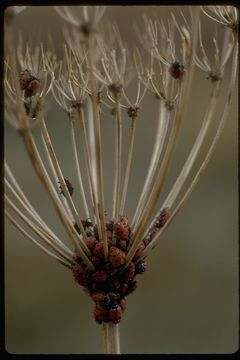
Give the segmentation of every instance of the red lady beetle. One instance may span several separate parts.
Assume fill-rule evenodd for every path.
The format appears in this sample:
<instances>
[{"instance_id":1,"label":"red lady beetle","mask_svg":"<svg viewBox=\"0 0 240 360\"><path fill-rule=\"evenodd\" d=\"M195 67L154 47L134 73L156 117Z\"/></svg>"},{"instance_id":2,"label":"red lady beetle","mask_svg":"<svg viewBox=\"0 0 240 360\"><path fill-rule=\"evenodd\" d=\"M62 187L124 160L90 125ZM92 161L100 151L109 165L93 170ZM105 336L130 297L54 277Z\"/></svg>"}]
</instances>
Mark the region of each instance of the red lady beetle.
<instances>
[{"instance_id":1,"label":"red lady beetle","mask_svg":"<svg viewBox=\"0 0 240 360\"><path fill-rule=\"evenodd\" d=\"M109 261L112 265L114 267L118 267L124 265L126 260L126 256L124 252L116 247L115 246L111 246L109 250Z\"/></svg>"},{"instance_id":2,"label":"red lady beetle","mask_svg":"<svg viewBox=\"0 0 240 360\"><path fill-rule=\"evenodd\" d=\"M109 311L109 316L110 320L115 324L118 324L120 322L122 315L122 310L120 306L116 303L114 303Z\"/></svg>"},{"instance_id":3,"label":"red lady beetle","mask_svg":"<svg viewBox=\"0 0 240 360\"><path fill-rule=\"evenodd\" d=\"M93 252L94 249L97 243L97 242L96 238L92 236L87 236L89 237L84 237L83 240L86 245L91 252Z\"/></svg>"},{"instance_id":4,"label":"red lady beetle","mask_svg":"<svg viewBox=\"0 0 240 360\"><path fill-rule=\"evenodd\" d=\"M95 247L93 251L93 255L97 258L103 259L104 257L104 246L103 241L98 242L95 246Z\"/></svg>"},{"instance_id":5,"label":"red lady beetle","mask_svg":"<svg viewBox=\"0 0 240 360\"><path fill-rule=\"evenodd\" d=\"M121 285L120 281L116 278L114 278L110 281L109 285L111 290L115 291L119 291L117 290L119 289Z\"/></svg>"},{"instance_id":6,"label":"red lady beetle","mask_svg":"<svg viewBox=\"0 0 240 360\"><path fill-rule=\"evenodd\" d=\"M121 300L120 298L119 304L122 310L122 312L124 312L126 308L126 300L127 299L123 298Z\"/></svg>"},{"instance_id":7,"label":"red lady beetle","mask_svg":"<svg viewBox=\"0 0 240 360\"><path fill-rule=\"evenodd\" d=\"M174 79L181 79L184 74L185 70L183 64L179 63L181 62L175 61L170 65L169 70L169 72Z\"/></svg>"},{"instance_id":8,"label":"red lady beetle","mask_svg":"<svg viewBox=\"0 0 240 360\"><path fill-rule=\"evenodd\" d=\"M141 256L144 249L145 249L145 245L143 241L141 241L133 258L134 261L138 260Z\"/></svg>"},{"instance_id":9,"label":"red lady beetle","mask_svg":"<svg viewBox=\"0 0 240 360\"><path fill-rule=\"evenodd\" d=\"M123 297L126 293L127 295L128 289L128 283L122 283L119 289L118 290L119 292Z\"/></svg>"},{"instance_id":10,"label":"red lady beetle","mask_svg":"<svg viewBox=\"0 0 240 360\"><path fill-rule=\"evenodd\" d=\"M106 293L95 292L91 294L91 296L94 301L94 302L99 303L105 306L108 306L109 305L111 301L110 296L105 294Z\"/></svg>"},{"instance_id":11,"label":"red lady beetle","mask_svg":"<svg viewBox=\"0 0 240 360\"><path fill-rule=\"evenodd\" d=\"M79 283L80 285L85 286L87 285L88 275L88 273L84 264L75 264L73 265L72 266L72 270L75 281Z\"/></svg>"},{"instance_id":12,"label":"red lady beetle","mask_svg":"<svg viewBox=\"0 0 240 360\"><path fill-rule=\"evenodd\" d=\"M108 309L105 308L105 307L98 303L96 303L94 310L94 314L95 320L99 323L101 323L103 321L109 321L109 313Z\"/></svg>"},{"instance_id":13,"label":"red lady beetle","mask_svg":"<svg viewBox=\"0 0 240 360\"><path fill-rule=\"evenodd\" d=\"M21 90L25 90L28 86L31 80L32 80L32 76L29 70L27 69L24 70L20 72L19 81L20 86Z\"/></svg>"},{"instance_id":14,"label":"red lady beetle","mask_svg":"<svg viewBox=\"0 0 240 360\"><path fill-rule=\"evenodd\" d=\"M92 279L98 282L105 282L107 280L108 276L107 272L104 270L98 270L100 271L96 271L92 276Z\"/></svg>"},{"instance_id":15,"label":"red lady beetle","mask_svg":"<svg viewBox=\"0 0 240 360\"><path fill-rule=\"evenodd\" d=\"M127 250L128 242L127 240L123 239L118 239L117 242L117 247L124 251L125 251Z\"/></svg>"},{"instance_id":16,"label":"red lady beetle","mask_svg":"<svg viewBox=\"0 0 240 360\"><path fill-rule=\"evenodd\" d=\"M131 262L124 272L123 275L124 280L127 282L133 280L133 279L135 275L135 266L133 262Z\"/></svg>"},{"instance_id":17,"label":"red lady beetle","mask_svg":"<svg viewBox=\"0 0 240 360\"><path fill-rule=\"evenodd\" d=\"M108 229L106 233L107 237L107 238L109 245L112 244L113 237L113 233L110 231Z\"/></svg>"},{"instance_id":18,"label":"red lady beetle","mask_svg":"<svg viewBox=\"0 0 240 360\"><path fill-rule=\"evenodd\" d=\"M110 298L111 302L117 302L115 301L119 300L120 296L118 293L110 292L106 295Z\"/></svg>"},{"instance_id":19,"label":"red lady beetle","mask_svg":"<svg viewBox=\"0 0 240 360\"><path fill-rule=\"evenodd\" d=\"M114 232L116 236L122 239L127 239L129 234L129 230L128 227L124 226L121 222L114 224Z\"/></svg>"}]
</instances>

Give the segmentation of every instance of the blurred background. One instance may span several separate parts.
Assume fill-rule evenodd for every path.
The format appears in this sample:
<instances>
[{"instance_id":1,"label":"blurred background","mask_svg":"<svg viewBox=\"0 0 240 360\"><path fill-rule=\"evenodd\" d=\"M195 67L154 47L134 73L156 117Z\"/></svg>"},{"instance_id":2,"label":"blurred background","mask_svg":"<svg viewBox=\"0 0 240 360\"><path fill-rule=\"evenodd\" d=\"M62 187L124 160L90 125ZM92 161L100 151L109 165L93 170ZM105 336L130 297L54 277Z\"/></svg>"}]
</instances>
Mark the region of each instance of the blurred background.
<instances>
[{"instance_id":1,"label":"blurred background","mask_svg":"<svg viewBox=\"0 0 240 360\"><path fill-rule=\"evenodd\" d=\"M237 144L238 134L238 96L236 88L228 121L211 161L190 198L164 234L158 246L148 257L148 269L144 276L138 278L138 290L127 298L127 308L120 324L121 344L121 353L150 354L169 354L232 353L238 349L238 200ZM74 281L70 272L49 258L23 237L6 220L5 231L5 348L11 354L82 354L103 353L102 327L95 323L92 315L93 303ZM6 121L5 128L5 156L20 184L37 210L62 239L68 243L66 235L43 188L33 171L20 137ZM131 218L142 188L152 150L157 118L157 105L153 95L148 93L143 102L138 121L134 158L125 213ZM181 132L160 201L164 198L182 167L200 126L210 92L209 83L203 73L197 69ZM61 54L64 39L62 33L63 23L53 7L28 7L15 18L5 35L13 34L14 40L12 47L16 46L20 31L24 40L34 44L35 34L45 44L50 33L57 53ZM167 20L172 10L178 19L180 11L188 14L187 7L139 6L112 6L108 8L101 23L116 22L130 51L139 44L133 28L133 23L143 24L143 14ZM46 106L46 116L47 124L63 168L75 188L78 184L72 166L73 162L67 118L49 97ZM114 125L113 119L105 110L101 123L104 142L103 146L106 202L107 209L111 214L111 205L114 151L113 143ZM217 27L202 14L203 37L208 52L212 51L212 37ZM227 68L215 124L223 110L230 69L230 62ZM123 152L126 160L129 135L129 119L123 114L124 140ZM196 165L200 164L214 131L214 125ZM133 82L129 88L129 95L134 97L136 87ZM35 127L34 134L40 143L39 131ZM222 27L218 26L218 39L222 37ZM73 199L78 201L77 190Z\"/></svg>"}]
</instances>

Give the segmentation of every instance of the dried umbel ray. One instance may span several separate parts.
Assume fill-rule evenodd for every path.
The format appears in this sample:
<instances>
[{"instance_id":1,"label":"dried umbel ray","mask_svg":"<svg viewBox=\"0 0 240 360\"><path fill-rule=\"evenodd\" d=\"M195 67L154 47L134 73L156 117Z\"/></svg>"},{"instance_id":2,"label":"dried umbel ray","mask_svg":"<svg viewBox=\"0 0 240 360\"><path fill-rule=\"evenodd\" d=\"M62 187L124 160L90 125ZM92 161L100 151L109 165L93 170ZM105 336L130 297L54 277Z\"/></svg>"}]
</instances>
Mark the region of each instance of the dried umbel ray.
<instances>
[{"instance_id":1,"label":"dried umbel ray","mask_svg":"<svg viewBox=\"0 0 240 360\"><path fill-rule=\"evenodd\" d=\"M146 258L150 250L156 246L162 234L189 196L208 162L218 141L229 112L237 69L238 43L238 15L235 7L203 7L201 16L205 16L225 27L225 36L222 45L213 37L214 60L205 51L200 22L200 8L195 7L188 22L183 15L183 25L179 24L173 14L166 25L163 21L145 19L145 32L140 34L137 30L141 44L149 54L149 64L144 66L140 51L136 50L129 65L130 56L115 25L112 27L109 42L98 33L98 25L104 14L104 7L83 7L80 17L76 18L69 7L57 7L57 11L62 18L73 27L72 31L65 31L67 43L64 48L64 58L59 61L54 53L44 50L42 45L34 49L27 46L25 52L22 45L17 52L18 66L11 53L5 60L6 117L18 131L22 138L35 171L50 197L69 238L74 246L72 250L56 235L33 207L16 180L9 166L5 164L6 204L6 216L24 235L50 256L72 271L73 277L94 302L94 318L99 323L103 323L107 340L105 353L120 353L117 332L117 326L126 307L126 297L136 289L138 276L146 271ZM159 209L156 209L166 177L193 83L194 64L204 71L212 89L201 126L187 158L176 180ZM137 123L146 91L152 92L158 102L158 118L155 141L145 181L132 219L128 219L125 205L130 177ZM74 167L76 171L78 184L76 189L61 167L60 158L56 153L45 121L44 100L50 93L65 113L69 121ZM107 108L115 119L115 157L112 177L113 181L112 214L106 209L105 204L102 142L100 118ZM224 108L215 133L205 157L194 175L191 184L179 200L179 195L191 171L214 118L225 68L231 58L232 64L231 75ZM123 171L123 110L132 123L126 167ZM48 172L41 153L35 141L32 130L36 125L40 131L50 171ZM136 69L136 100L132 101L127 94L126 84L133 78L133 68ZM85 164L80 164L77 141L77 123L80 127L80 135L83 146ZM74 191L80 191L82 202L81 216L74 202ZM82 175L86 175L90 201L88 201Z\"/></svg>"}]
</instances>

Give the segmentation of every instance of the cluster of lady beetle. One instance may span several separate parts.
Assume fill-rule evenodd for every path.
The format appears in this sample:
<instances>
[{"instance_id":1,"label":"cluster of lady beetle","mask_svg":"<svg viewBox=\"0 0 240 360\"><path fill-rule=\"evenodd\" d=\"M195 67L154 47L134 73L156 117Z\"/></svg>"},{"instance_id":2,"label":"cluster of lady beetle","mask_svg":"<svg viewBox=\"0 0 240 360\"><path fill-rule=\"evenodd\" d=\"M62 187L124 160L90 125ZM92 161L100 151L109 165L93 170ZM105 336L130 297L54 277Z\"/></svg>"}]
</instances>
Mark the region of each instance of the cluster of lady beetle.
<instances>
[{"instance_id":1,"label":"cluster of lady beetle","mask_svg":"<svg viewBox=\"0 0 240 360\"><path fill-rule=\"evenodd\" d=\"M137 285L135 278L136 275L144 273L146 269L146 262L140 259L141 252L146 247L142 241L131 263L124 269L126 262L126 256L131 238L131 231L127 217L122 217L118 223L107 222L106 227L108 246L108 257L105 261L103 241L99 241L99 237L96 226L92 226L90 221L83 222L87 236L83 239L91 254L91 260L94 265L95 269L91 272L83 262L79 254L75 253L74 256L75 263L72 267L73 276L77 283L81 285L94 302L95 306L93 312L95 320L99 323L106 322L110 322L118 324L126 307L126 297L136 289Z\"/></svg>"}]
</instances>

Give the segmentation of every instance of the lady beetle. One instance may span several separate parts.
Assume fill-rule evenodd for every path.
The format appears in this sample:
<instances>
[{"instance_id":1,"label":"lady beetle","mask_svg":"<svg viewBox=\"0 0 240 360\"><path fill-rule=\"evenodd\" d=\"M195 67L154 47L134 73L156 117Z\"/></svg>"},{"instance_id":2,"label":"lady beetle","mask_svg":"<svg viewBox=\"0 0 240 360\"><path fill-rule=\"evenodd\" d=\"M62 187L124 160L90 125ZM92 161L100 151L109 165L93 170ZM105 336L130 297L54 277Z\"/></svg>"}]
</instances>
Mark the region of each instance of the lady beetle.
<instances>
[{"instance_id":1,"label":"lady beetle","mask_svg":"<svg viewBox=\"0 0 240 360\"><path fill-rule=\"evenodd\" d=\"M107 280L108 276L107 272L103 270L98 270L100 271L96 271L92 276L93 280L97 281L98 282L105 282Z\"/></svg>"},{"instance_id":2,"label":"lady beetle","mask_svg":"<svg viewBox=\"0 0 240 360\"><path fill-rule=\"evenodd\" d=\"M184 74L185 70L183 64L179 63L181 62L175 61L170 65L169 70L169 72L174 79L181 79Z\"/></svg>"},{"instance_id":3,"label":"lady beetle","mask_svg":"<svg viewBox=\"0 0 240 360\"><path fill-rule=\"evenodd\" d=\"M136 274L141 274L145 272L146 270L146 262L144 261L140 261L135 264Z\"/></svg>"},{"instance_id":4,"label":"lady beetle","mask_svg":"<svg viewBox=\"0 0 240 360\"><path fill-rule=\"evenodd\" d=\"M88 274L86 268L83 264L75 264L72 266L72 270L75 281L79 283L80 285L85 286L87 285L88 279Z\"/></svg>"},{"instance_id":5,"label":"lady beetle","mask_svg":"<svg viewBox=\"0 0 240 360\"><path fill-rule=\"evenodd\" d=\"M145 249L145 245L143 241L141 241L133 258L134 261L138 260L141 256L144 249Z\"/></svg>"},{"instance_id":6,"label":"lady beetle","mask_svg":"<svg viewBox=\"0 0 240 360\"><path fill-rule=\"evenodd\" d=\"M122 283L118 291L119 291L120 295L125 296L123 295L127 294L128 290L128 283Z\"/></svg>"},{"instance_id":7,"label":"lady beetle","mask_svg":"<svg viewBox=\"0 0 240 360\"><path fill-rule=\"evenodd\" d=\"M109 321L109 313L108 309L105 308L105 307L98 303L96 303L94 310L94 314L95 320L99 323L101 323L103 321Z\"/></svg>"},{"instance_id":8,"label":"lady beetle","mask_svg":"<svg viewBox=\"0 0 240 360\"><path fill-rule=\"evenodd\" d=\"M91 296L94 301L94 302L99 303L105 306L109 306L110 302L111 304L110 296L105 294L106 293L95 292L91 294Z\"/></svg>"},{"instance_id":9,"label":"lady beetle","mask_svg":"<svg viewBox=\"0 0 240 360\"><path fill-rule=\"evenodd\" d=\"M103 259L104 257L104 246L103 241L98 242L95 246L95 247L93 251L93 255L97 258Z\"/></svg>"},{"instance_id":10,"label":"lady beetle","mask_svg":"<svg viewBox=\"0 0 240 360\"><path fill-rule=\"evenodd\" d=\"M126 308L126 300L127 299L123 298L121 300L120 298L119 304L122 310L122 312L124 312Z\"/></svg>"},{"instance_id":11,"label":"lady beetle","mask_svg":"<svg viewBox=\"0 0 240 360\"><path fill-rule=\"evenodd\" d=\"M87 236L89 237L84 237L83 240L86 245L91 252L93 252L94 249L97 243L97 242L96 238L92 236Z\"/></svg>"},{"instance_id":12,"label":"lady beetle","mask_svg":"<svg viewBox=\"0 0 240 360\"><path fill-rule=\"evenodd\" d=\"M171 216L170 209L168 208L163 208L165 209L161 210L160 214L157 219L156 226L158 228L162 228L164 226Z\"/></svg>"},{"instance_id":13,"label":"lady beetle","mask_svg":"<svg viewBox=\"0 0 240 360\"><path fill-rule=\"evenodd\" d=\"M113 292L109 292L107 295L110 299L111 302L115 302L119 300L120 299L120 295L117 293Z\"/></svg>"},{"instance_id":14,"label":"lady beetle","mask_svg":"<svg viewBox=\"0 0 240 360\"><path fill-rule=\"evenodd\" d=\"M127 249L128 244L127 240L123 239L118 239L117 242L117 247L124 251L128 250Z\"/></svg>"},{"instance_id":15,"label":"lady beetle","mask_svg":"<svg viewBox=\"0 0 240 360\"><path fill-rule=\"evenodd\" d=\"M109 250L109 261L112 265L114 267L118 267L124 265L126 260L126 256L124 252L116 247L115 246L111 246Z\"/></svg>"},{"instance_id":16,"label":"lady beetle","mask_svg":"<svg viewBox=\"0 0 240 360\"><path fill-rule=\"evenodd\" d=\"M131 262L124 272L123 275L124 280L127 282L133 280L133 279L135 275L135 266L133 262Z\"/></svg>"},{"instance_id":17,"label":"lady beetle","mask_svg":"<svg viewBox=\"0 0 240 360\"><path fill-rule=\"evenodd\" d=\"M129 230L128 228L124 226L121 222L114 224L114 232L116 236L122 239L126 239L128 238Z\"/></svg>"},{"instance_id":18,"label":"lady beetle","mask_svg":"<svg viewBox=\"0 0 240 360\"><path fill-rule=\"evenodd\" d=\"M118 324L120 322L122 315L122 310L120 306L116 303L114 303L109 311L109 316L110 320L115 324Z\"/></svg>"},{"instance_id":19,"label":"lady beetle","mask_svg":"<svg viewBox=\"0 0 240 360\"><path fill-rule=\"evenodd\" d=\"M121 285L120 281L116 278L114 278L110 281L109 285L110 289L114 291L118 291L118 289L119 289Z\"/></svg>"},{"instance_id":20,"label":"lady beetle","mask_svg":"<svg viewBox=\"0 0 240 360\"><path fill-rule=\"evenodd\" d=\"M19 81L20 86L21 90L25 90L28 86L31 80L32 80L32 76L29 70L27 69L24 70L20 72Z\"/></svg>"}]
</instances>

